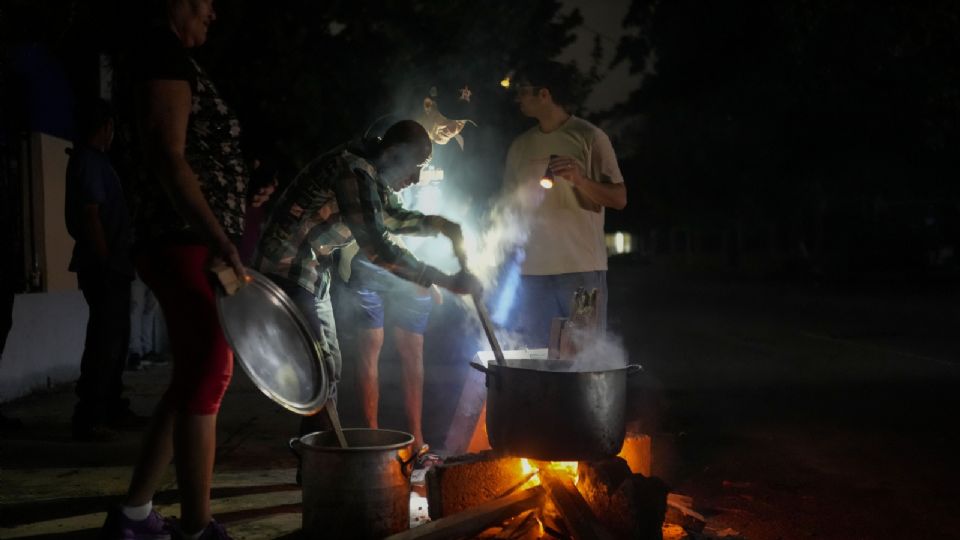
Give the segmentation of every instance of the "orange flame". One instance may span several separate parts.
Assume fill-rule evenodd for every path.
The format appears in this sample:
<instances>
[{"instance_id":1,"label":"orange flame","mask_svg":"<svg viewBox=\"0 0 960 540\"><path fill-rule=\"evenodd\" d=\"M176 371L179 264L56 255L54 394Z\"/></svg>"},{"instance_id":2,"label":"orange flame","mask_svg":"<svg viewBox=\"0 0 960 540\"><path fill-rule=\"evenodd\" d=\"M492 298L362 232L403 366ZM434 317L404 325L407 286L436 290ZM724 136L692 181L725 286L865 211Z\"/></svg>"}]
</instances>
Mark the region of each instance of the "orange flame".
<instances>
[{"instance_id":1,"label":"orange flame","mask_svg":"<svg viewBox=\"0 0 960 540\"><path fill-rule=\"evenodd\" d=\"M532 462L526 458L520 458L521 472L526 476L536 471L537 472L543 468L547 468L554 472L560 473L571 477L575 485L578 481L578 462L574 461L568 462L559 461L549 462ZM528 482L523 487L523 490L540 484L540 479L538 474L534 474Z\"/></svg>"}]
</instances>

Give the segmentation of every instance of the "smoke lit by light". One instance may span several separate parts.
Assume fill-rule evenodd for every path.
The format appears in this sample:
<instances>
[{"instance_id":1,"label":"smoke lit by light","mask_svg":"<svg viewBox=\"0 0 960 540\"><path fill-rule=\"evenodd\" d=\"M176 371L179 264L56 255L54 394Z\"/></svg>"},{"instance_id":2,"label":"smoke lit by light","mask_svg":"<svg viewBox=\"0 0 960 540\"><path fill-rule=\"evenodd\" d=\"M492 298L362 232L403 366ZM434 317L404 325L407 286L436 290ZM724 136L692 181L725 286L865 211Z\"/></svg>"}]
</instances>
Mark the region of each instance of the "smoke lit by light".
<instances>
[{"instance_id":1,"label":"smoke lit by light","mask_svg":"<svg viewBox=\"0 0 960 540\"><path fill-rule=\"evenodd\" d=\"M516 261L512 261L510 265L506 268L504 276L502 278L502 284L499 288L497 296L494 300L492 318L495 323L502 326L506 325L515 303L517 292L520 282L520 264Z\"/></svg>"},{"instance_id":2,"label":"smoke lit by light","mask_svg":"<svg viewBox=\"0 0 960 540\"><path fill-rule=\"evenodd\" d=\"M418 195L418 210L425 214L432 215L438 214L441 208L442 196L440 187L435 185L421 186Z\"/></svg>"}]
</instances>

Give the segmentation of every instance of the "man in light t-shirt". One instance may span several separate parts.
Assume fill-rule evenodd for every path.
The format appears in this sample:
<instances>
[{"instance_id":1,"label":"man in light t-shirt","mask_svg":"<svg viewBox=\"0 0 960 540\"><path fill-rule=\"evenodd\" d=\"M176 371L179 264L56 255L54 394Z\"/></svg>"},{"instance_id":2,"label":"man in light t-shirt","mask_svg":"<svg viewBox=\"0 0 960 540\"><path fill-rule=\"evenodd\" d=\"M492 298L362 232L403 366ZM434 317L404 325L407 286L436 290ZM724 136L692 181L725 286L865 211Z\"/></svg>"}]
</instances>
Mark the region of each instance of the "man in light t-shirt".
<instances>
[{"instance_id":1,"label":"man in light t-shirt","mask_svg":"<svg viewBox=\"0 0 960 540\"><path fill-rule=\"evenodd\" d=\"M554 62L544 62L530 67L515 75L513 85L520 110L524 115L536 119L538 124L514 140L507 156L504 185L507 190L513 191L524 216L528 218L529 233L525 243L517 301L511 318L514 329L524 335L528 347L547 347L551 322L554 317L569 317L570 300L577 288L598 289L601 330L606 326L607 289L606 282L607 259L603 228L605 207L623 209L627 201L626 188L609 138L602 130L583 119L571 114L576 73L574 68ZM555 179L552 189L543 187L540 181L549 168Z\"/></svg>"}]
</instances>

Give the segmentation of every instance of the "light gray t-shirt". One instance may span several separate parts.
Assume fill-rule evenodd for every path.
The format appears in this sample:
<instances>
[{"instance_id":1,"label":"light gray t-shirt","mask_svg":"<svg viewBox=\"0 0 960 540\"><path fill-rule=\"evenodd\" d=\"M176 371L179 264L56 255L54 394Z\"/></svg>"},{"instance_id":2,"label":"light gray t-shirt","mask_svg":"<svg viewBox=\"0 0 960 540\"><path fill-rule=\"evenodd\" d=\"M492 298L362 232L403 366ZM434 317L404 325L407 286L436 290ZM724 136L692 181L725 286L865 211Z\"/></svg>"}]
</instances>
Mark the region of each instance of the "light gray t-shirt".
<instances>
[{"instance_id":1,"label":"light gray t-shirt","mask_svg":"<svg viewBox=\"0 0 960 540\"><path fill-rule=\"evenodd\" d=\"M529 222L529 235L525 244L525 258L520 272L525 275L544 275L607 270L607 257L604 236L604 208L585 198L570 182L558 177L551 190L540 187L540 180L545 172L551 155L572 157L580 164L590 180L605 183L624 183L610 139L603 131L586 120L572 116L560 127L549 133L543 133L537 125L519 136L512 144L507 157L504 184L507 190L515 190L514 194Z\"/></svg>"}]
</instances>

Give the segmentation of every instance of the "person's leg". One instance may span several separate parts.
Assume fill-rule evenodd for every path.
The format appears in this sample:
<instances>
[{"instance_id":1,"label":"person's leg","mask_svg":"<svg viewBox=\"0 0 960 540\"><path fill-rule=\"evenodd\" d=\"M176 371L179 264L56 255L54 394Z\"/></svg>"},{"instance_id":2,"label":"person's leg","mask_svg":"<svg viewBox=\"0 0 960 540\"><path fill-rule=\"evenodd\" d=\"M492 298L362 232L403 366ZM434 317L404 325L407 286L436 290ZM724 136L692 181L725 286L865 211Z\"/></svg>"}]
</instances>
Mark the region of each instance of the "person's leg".
<instances>
[{"instance_id":1,"label":"person's leg","mask_svg":"<svg viewBox=\"0 0 960 540\"><path fill-rule=\"evenodd\" d=\"M180 527L186 533L193 533L201 531L212 521L212 514L210 508L210 492L216 448L216 428L217 414L196 414L190 410L178 411L173 433L173 446L176 459L176 474L181 507Z\"/></svg>"},{"instance_id":2,"label":"person's leg","mask_svg":"<svg viewBox=\"0 0 960 540\"><path fill-rule=\"evenodd\" d=\"M351 278L347 290L356 305L357 347L357 360L355 365L356 381L356 389L366 427L373 429L378 429L379 389L379 357L384 340L384 288L380 278L380 269L368 262L361 262L357 256L353 261Z\"/></svg>"},{"instance_id":3,"label":"person's leg","mask_svg":"<svg viewBox=\"0 0 960 540\"><path fill-rule=\"evenodd\" d=\"M168 331L174 360L174 367L170 387L158 407L154 422L145 438L145 443L128 492L127 505L133 506L151 498L172 453L175 459L181 505L181 529L187 533L199 531L210 523L209 495L216 445L216 420L220 403L232 375L232 353L227 344L217 318L214 292L205 268L208 250L199 246L171 246L164 249L153 248L140 265L144 280L154 292L164 311L170 315Z\"/></svg>"},{"instance_id":4,"label":"person's leg","mask_svg":"<svg viewBox=\"0 0 960 540\"><path fill-rule=\"evenodd\" d=\"M105 428L106 412L106 398L111 374L108 366L110 351L110 321L109 296L106 280L103 276L78 273L78 283L88 306L88 317L84 347L81 359L80 375L76 384L76 394L78 399L72 420L73 436L77 438L104 437L115 435Z\"/></svg>"},{"instance_id":5,"label":"person's leg","mask_svg":"<svg viewBox=\"0 0 960 540\"><path fill-rule=\"evenodd\" d=\"M358 356L356 368L356 387L366 427L374 429L378 429L379 386L378 371L379 356L384 340L384 330L382 326L378 328L369 328L361 329L358 333Z\"/></svg>"},{"instance_id":6,"label":"person's leg","mask_svg":"<svg viewBox=\"0 0 960 540\"><path fill-rule=\"evenodd\" d=\"M114 427L123 429L143 427L143 419L131 413L128 399L123 398L123 375L127 361L127 356L130 339L130 324L129 311L131 290L129 276L114 274L109 279L107 285L107 304L108 316L107 329L109 333L106 359L106 390L104 396L107 423Z\"/></svg>"},{"instance_id":7,"label":"person's leg","mask_svg":"<svg viewBox=\"0 0 960 540\"><path fill-rule=\"evenodd\" d=\"M429 291L390 275L393 288L388 299L386 316L388 325L393 329L393 335L401 369L403 399L408 428L414 437L414 448L420 448L424 443L422 424L424 376L423 355L424 333L428 323L433 301Z\"/></svg>"},{"instance_id":8,"label":"person's leg","mask_svg":"<svg viewBox=\"0 0 960 540\"><path fill-rule=\"evenodd\" d=\"M140 453L134 469L124 504L128 506L141 506L151 501L160 483L162 476L173 459L174 454L173 441L173 431L176 418L174 406L168 392L161 400L156 409L142 440Z\"/></svg>"},{"instance_id":9,"label":"person's leg","mask_svg":"<svg viewBox=\"0 0 960 540\"><path fill-rule=\"evenodd\" d=\"M423 362L423 335L394 326L393 331L397 352L400 359L404 405L409 429L414 438L414 448L420 448L424 443L422 428L423 386L424 377Z\"/></svg>"}]
</instances>

